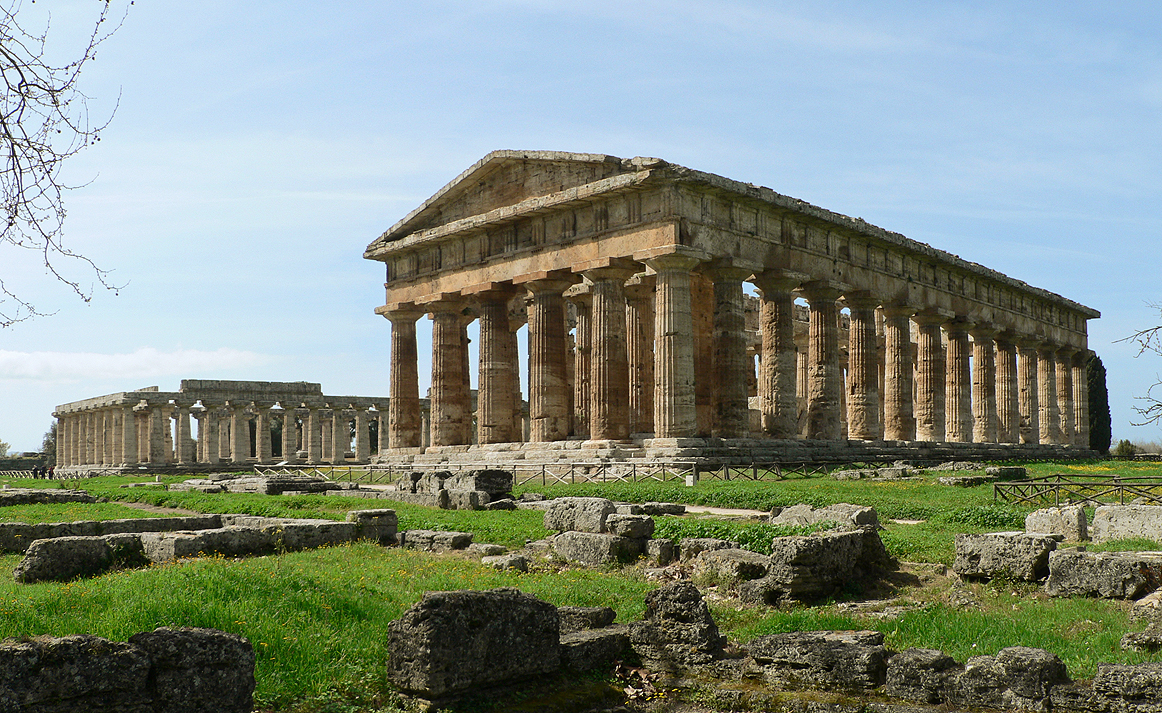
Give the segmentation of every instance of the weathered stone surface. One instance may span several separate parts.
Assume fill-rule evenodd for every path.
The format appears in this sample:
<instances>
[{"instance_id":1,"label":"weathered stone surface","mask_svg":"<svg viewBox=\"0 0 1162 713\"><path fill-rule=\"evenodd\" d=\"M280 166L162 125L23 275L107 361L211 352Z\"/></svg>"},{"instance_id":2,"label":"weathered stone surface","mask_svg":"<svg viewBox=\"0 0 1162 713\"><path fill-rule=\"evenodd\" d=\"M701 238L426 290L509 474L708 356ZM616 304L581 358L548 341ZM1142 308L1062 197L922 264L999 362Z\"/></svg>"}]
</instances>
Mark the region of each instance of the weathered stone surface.
<instances>
[{"instance_id":1,"label":"weathered stone surface","mask_svg":"<svg viewBox=\"0 0 1162 713\"><path fill-rule=\"evenodd\" d=\"M616 513L616 508L612 501L602 498L580 497L567 497L553 500L544 517L544 527L549 530L600 533L607 532L606 524L608 516Z\"/></svg>"},{"instance_id":2,"label":"weathered stone surface","mask_svg":"<svg viewBox=\"0 0 1162 713\"><path fill-rule=\"evenodd\" d=\"M153 691L154 711L191 712L197 711L248 712L252 709L252 696L255 684L254 674L255 656L251 643L241 636L211 629L162 627L150 632L143 632L130 637L129 642L146 652L152 663L150 680Z\"/></svg>"},{"instance_id":3,"label":"weathered stone surface","mask_svg":"<svg viewBox=\"0 0 1162 713\"><path fill-rule=\"evenodd\" d=\"M486 504L484 509L489 510L514 510L518 508L517 502L510 498L502 498L495 500L491 500Z\"/></svg>"},{"instance_id":4,"label":"weathered stone surface","mask_svg":"<svg viewBox=\"0 0 1162 713\"><path fill-rule=\"evenodd\" d=\"M640 656L647 668L662 670L674 670L693 665L706 664L722 656L726 639L721 636L706 604L695 586L687 582L678 582L647 593L645 619L630 625L630 641L634 651Z\"/></svg>"},{"instance_id":5,"label":"weathered stone surface","mask_svg":"<svg viewBox=\"0 0 1162 713\"><path fill-rule=\"evenodd\" d=\"M915 702L935 704L945 701L949 680L959 672L959 667L954 659L940 651L932 649L910 648L890 658L887 663L884 691L887 695Z\"/></svg>"},{"instance_id":6,"label":"weathered stone surface","mask_svg":"<svg viewBox=\"0 0 1162 713\"><path fill-rule=\"evenodd\" d=\"M450 550L463 550L472 544L472 533L449 531L416 530L410 530L399 533L400 544L406 548L438 552Z\"/></svg>"},{"instance_id":7,"label":"weathered stone surface","mask_svg":"<svg viewBox=\"0 0 1162 713\"><path fill-rule=\"evenodd\" d=\"M742 549L723 549L721 550L707 550L700 553L692 560L692 577L698 582L709 582L730 587L736 587L742 582L764 577L768 572L771 561L770 557Z\"/></svg>"},{"instance_id":8,"label":"weathered stone surface","mask_svg":"<svg viewBox=\"0 0 1162 713\"><path fill-rule=\"evenodd\" d=\"M505 546L489 543L473 543L465 549L470 553L485 557L496 556L506 554L508 550Z\"/></svg>"},{"instance_id":9,"label":"weathered stone surface","mask_svg":"<svg viewBox=\"0 0 1162 713\"><path fill-rule=\"evenodd\" d=\"M183 557L218 554L230 557L269 554L275 552L275 541L269 533L243 526L230 526L219 529L191 532L159 533L143 533L139 536L147 558L152 562L166 562Z\"/></svg>"},{"instance_id":10,"label":"weathered stone surface","mask_svg":"<svg viewBox=\"0 0 1162 713\"><path fill-rule=\"evenodd\" d=\"M120 534L101 537L64 537L34 541L27 550L24 558L13 570L14 579L21 583L33 583L43 581L68 581L75 578L96 575L116 567L137 567L148 563L139 536L132 534Z\"/></svg>"},{"instance_id":11,"label":"weathered stone surface","mask_svg":"<svg viewBox=\"0 0 1162 713\"><path fill-rule=\"evenodd\" d=\"M626 562L634 559L644 553L646 540L622 537L614 535L575 531L565 531L556 536L553 541L553 550L567 561L591 566L616 562Z\"/></svg>"},{"instance_id":12,"label":"weathered stone surface","mask_svg":"<svg viewBox=\"0 0 1162 713\"><path fill-rule=\"evenodd\" d=\"M646 555L648 559L660 566L666 566L675 560L675 548L672 540L666 539L651 539L646 542Z\"/></svg>"},{"instance_id":13,"label":"weathered stone surface","mask_svg":"<svg viewBox=\"0 0 1162 713\"><path fill-rule=\"evenodd\" d=\"M1079 505L1039 509L1026 516L1025 525L1026 532L1033 533L1043 533L1061 535L1068 542L1080 542L1088 539L1087 521L1084 507Z\"/></svg>"},{"instance_id":14,"label":"weathered stone surface","mask_svg":"<svg viewBox=\"0 0 1162 713\"><path fill-rule=\"evenodd\" d=\"M0 523L0 551L23 553L34 540L74 536L94 537L112 534L211 529L218 528L223 525L220 515L202 515L198 516L167 518L139 518L98 521L84 521L53 523Z\"/></svg>"},{"instance_id":15,"label":"weathered stone surface","mask_svg":"<svg viewBox=\"0 0 1162 713\"><path fill-rule=\"evenodd\" d=\"M985 468L985 473L990 476L993 476L1000 480L1019 480L1027 478L1027 469L1020 466L989 466Z\"/></svg>"},{"instance_id":16,"label":"weathered stone surface","mask_svg":"<svg viewBox=\"0 0 1162 713\"><path fill-rule=\"evenodd\" d=\"M878 538L874 531L857 531L826 533L811 536L775 538L772 542L772 551L768 572L765 577L743 583L740 587L740 597L744 601L774 605L785 599L812 601L832 594L845 583L864 574L859 567L864 548L864 540L868 533Z\"/></svg>"},{"instance_id":17,"label":"weathered stone surface","mask_svg":"<svg viewBox=\"0 0 1162 713\"><path fill-rule=\"evenodd\" d=\"M1050 692L1053 686L1070 683L1065 666L1055 654L1039 649L1024 647L1010 647L1001 650L996 656L979 656L970 658L949 688L948 703L977 707L1048 711L1051 707Z\"/></svg>"},{"instance_id":18,"label":"weathered stone surface","mask_svg":"<svg viewBox=\"0 0 1162 713\"><path fill-rule=\"evenodd\" d=\"M447 496L447 509L458 510L481 510L486 508L490 501L490 497L488 493L483 491L451 489L447 489L443 491Z\"/></svg>"},{"instance_id":19,"label":"weathered stone surface","mask_svg":"<svg viewBox=\"0 0 1162 713\"><path fill-rule=\"evenodd\" d=\"M0 490L0 507L31 504L95 503L97 498L82 490L60 489L43 489L5 488Z\"/></svg>"},{"instance_id":20,"label":"weathered stone surface","mask_svg":"<svg viewBox=\"0 0 1162 713\"><path fill-rule=\"evenodd\" d=\"M655 517L665 515L684 515L687 507L683 504L652 501L640 504L641 514L643 514Z\"/></svg>"},{"instance_id":21,"label":"weathered stone surface","mask_svg":"<svg viewBox=\"0 0 1162 713\"><path fill-rule=\"evenodd\" d=\"M1135 713L1156 713L1162 709L1162 663L1146 663L1135 665L1099 664L1092 682L1092 695L1085 701L1090 704L1089 710L1131 711ZM1102 704L1106 704L1107 708L1098 708Z\"/></svg>"},{"instance_id":22,"label":"weathered stone surface","mask_svg":"<svg viewBox=\"0 0 1162 713\"><path fill-rule=\"evenodd\" d=\"M527 572L529 565L528 559L524 556L519 554L505 554L501 555L487 556L481 558L481 564L500 570L512 569L522 572Z\"/></svg>"},{"instance_id":23,"label":"weathered stone surface","mask_svg":"<svg viewBox=\"0 0 1162 713\"><path fill-rule=\"evenodd\" d=\"M1091 536L1094 542L1103 542L1115 540L1141 538L1162 542L1162 506L1144 505L1111 505L1096 507L1091 529Z\"/></svg>"},{"instance_id":24,"label":"weathered stone surface","mask_svg":"<svg viewBox=\"0 0 1162 713\"><path fill-rule=\"evenodd\" d=\"M615 610L609 607L558 606L561 634L563 635L585 630L598 629L610 626L614 622L616 615Z\"/></svg>"},{"instance_id":25,"label":"weathered stone surface","mask_svg":"<svg viewBox=\"0 0 1162 713\"><path fill-rule=\"evenodd\" d=\"M390 625L388 675L393 684L404 691L431 699L464 692L476 687L554 673L558 669L560 658L559 620L556 607L512 588L487 591L430 592Z\"/></svg>"},{"instance_id":26,"label":"weathered stone surface","mask_svg":"<svg viewBox=\"0 0 1162 713\"><path fill-rule=\"evenodd\" d=\"M1141 632L1130 632L1124 635L1120 641L1120 647L1125 650L1147 653L1152 653L1162 650L1162 630L1151 628Z\"/></svg>"},{"instance_id":27,"label":"weathered stone surface","mask_svg":"<svg viewBox=\"0 0 1162 713\"><path fill-rule=\"evenodd\" d=\"M870 631L824 631L820 632L794 632L757 637L746 644L747 651L763 669L769 682L776 685L800 688L844 689L849 690L874 688L884 683L886 672L887 652L883 645L883 633Z\"/></svg>"},{"instance_id":28,"label":"weathered stone surface","mask_svg":"<svg viewBox=\"0 0 1162 713\"><path fill-rule=\"evenodd\" d=\"M1049 554L1056 549L1059 536L1045 534L1016 532L999 532L982 534L956 534L955 539L955 557L953 569L961 577L986 579L999 576L1028 581L1037 581L1049 575Z\"/></svg>"},{"instance_id":29,"label":"weathered stone surface","mask_svg":"<svg viewBox=\"0 0 1162 713\"><path fill-rule=\"evenodd\" d=\"M680 560L685 561L689 561L700 553L707 550L738 549L739 547L738 543L731 541L713 538L682 538L679 543Z\"/></svg>"},{"instance_id":30,"label":"weathered stone surface","mask_svg":"<svg viewBox=\"0 0 1162 713\"><path fill-rule=\"evenodd\" d=\"M387 509L374 509L349 511L346 518L347 522L357 524L359 537L373 540L383 545L396 545L398 530L398 518L395 510Z\"/></svg>"},{"instance_id":31,"label":"weathered stone surface","mask_svg":"<svg viewBox=\"0 0 1162 713\"><path fill-rule=\"evenodd\" d=\"M1136 599L1156 589L1162 581L1162 553L1112 552L1092 553L1088 552L1054 551L1049 555L1049 575L1044 591L1051 596L1088 596L1111 599Z\"/></svg>"},{"instance_id":32,"label":"weathered stone surface","mask_svg":"<svg viewBox=\"0 0 1162 713\"><path fill-rule=\"evenodd\" d=\"M878 527L878 516L874 508L843 503L839 503L820 508L814 508L810 505L802 504L784 508L773 508L770 517L770 523L776 525L805 526L831 522L857 527Z\"/></svg>"},{"instance_id":33,"label":"weathered stone surface","mask_svg":"<svg viewBox=\"0 0 1162 713\"><path fill-rule=\"evenodd\" d=\"M623 659L630 650L628 627L616 626L599 629L590 629L561 634L560 642L560 668L565 671L583 672L610 666L613 662Z\"/></svg>"},{"instance_id":34,"label":"weathered stone surface","mask_svg":"<svg viewBox=\"0 0 1162 713\"><path fill-rule=\"evenodd\" d=\"M508 494L512 492L514 475L511 471L498 469L479 469L475 470L462 471L452 474L443 481L443 488L452 490L481 491L491 496L499 496Z\"/></svg>"},{"instance_id":35,"label":"weathered stone surface","mask_svg":"<svg viewBox=\"0 0 1162 713\"><path fill-rule=\"evenodd\" d=\"M1151 625L1162 622L1162 591L1156 590L1134 601L1129 613L1129 621L1133 623L1144 623Z\"/></svg>"},{"instance_id":36,"label":"weathered stone surface","mask_svg":"<svg viewBox=\"0 0 1162 713\"><path fill-rule=\"evenodd\" d=\"M359 529L355 523L315 519L302 519L268 523L259 529L269 536L276 552L298 551L353 541L358 537Z\"/></svg>"},{"instance_id":37,"label":"weathered stone surface","mask_svg":"<svg viewBox=\"0 0 1162 713\"><path fill-rule=\"evenodd\" d=\"M633 538L648 538L652 536L655 526L654 520L649 515L615 514L607 515L606 526L609 532L617 536Z\"/></svg>"}]
</instances>

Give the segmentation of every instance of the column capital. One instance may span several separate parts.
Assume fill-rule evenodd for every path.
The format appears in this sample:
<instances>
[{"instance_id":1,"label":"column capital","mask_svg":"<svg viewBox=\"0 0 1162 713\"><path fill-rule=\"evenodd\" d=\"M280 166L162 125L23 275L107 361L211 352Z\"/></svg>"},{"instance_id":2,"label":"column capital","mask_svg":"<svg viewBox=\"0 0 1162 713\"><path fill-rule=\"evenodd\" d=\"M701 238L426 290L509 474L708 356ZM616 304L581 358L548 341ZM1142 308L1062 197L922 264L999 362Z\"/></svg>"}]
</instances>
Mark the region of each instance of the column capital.
<instances>
[{"instance_id":1,"label":"column capital","mask_svg":"<svg viewBox=\"0 0 1162 713\"><path fill-rule=\"evenodd\" d=\"M401 303L392 303L376 308L376 312L393 323L397 321L409 321L414 322L424 315L426 310L410 302L403 302Z\"/></svg>"},{"instance_id":2,"label":"column capital","mask_svg":"<svg viewBox=\"0 0 1162 713\"><path fill-rule=\"evenodd\" d=\"M990 323L977 323L968 330L974 341L991 341L997 338L1000 331L996 326Z\"/></svg>"},{"instance_id":3,"label":"column capital","mask_svg":"<svg viewBox=\"0 0 1162 713\"><path fill-rule=\"evenodd\" d=\"M885 317L891 319L904 317L905 318L910 318L918 312L918 308L908 304L895 303L893 304L882 304L882 310Z\"/></svg>"},{"instance_id":4,"label":"column capital","mask_svg":"<svg viewBox=\"0 0 1162 713\"><path fill-rule=\"evenodd\" d=\"M701 265L701 272L713 281L726 280L744 281L763 269L761 264L735 258L725 257L727 258L717 258Z\"/></svg>"},{"instance_id":5,"label":"column capital","mask_svg":"<svg viewBox=\"0 0 1162 713\"><path fill-rule=\"evenodd\" d=\"M1077 347L1070 345L1063 345L1056 350L1056 354L1063 359L1071 359L1073 355L1079 351Z\"/></svg>"},{"instance_id":6,"label":"column capital","mask_svg":"<svg viewBox=\"0 0 1162 713\"><path fill-rule=\"evenodd\" d=\"M622 283L640 272L640 268L637 264L630 261L615 261L611 259L592 262L604 262L608 264L591 267L585 267L588 263L575 267L574 271L584 275L588 279L594 282L605 280L618 281Z\"/></svg>"},{"instance_id":7,"label":"column capital","mask_svg":"<svg viewBox=\"0 0 1162 713\"><path fill-rule=\"evenodd\" d=\"M511 282L487 282L467 287L461 290L462 295L475 301L508 300L521 289Z\"/></svg>"},{"instance_id":8,"label":"column capital","mask_svg":"<svg viewBox=\"0 0 1162 713\"><path fill-rule=\"evenodd\" d=\"M423 307L427 313L432 315L439 314L454 314L461 315L468 302L457 294L439 297L427 302L423 303Z\"/></svg>"},{"instance_id":9,"label":"column capital","mask_svg":"<svg viewBox=\"0 0 1162 713\"><path fill-rule=\"evenodd\" d=\"M822 300L836 301L844 293L846 286L840 283L829 280L815 280L802 284L799 290L805 298L810 302L814 302Z\"/></svg>"},{"instance_id":10,"label":"column capital","mask_svg":"<svg viewBox=\"0 0 1162 713\"><path fill-rule=\"evenodd\" d=\"M851 310L866 309L873 309L879 306L881 302L880 298L876 297L869 291L850 291L844 293L841 298L845 306Z\"/></svg>"},{"instance_id":11,"label":"column capital","mask_svg":"<svg viewBox=\"0 0 1162 713\"><path fill-rule=\"evenodd\" d=\"M1015 340L1015 342L1022 351L1037 350L1043 342L1041 338L1034 336L1023 335L1025 336L1018 336Z\"/></svg>"},{"instance_id":12,"label":"column capital","mask_svg":"<svg viewBox=\"0 0 1162 713\"><path fill-rule=\"evenodd\" d=\"M942 326L949 335L966 335L970 333L972 329L976 326L975 323L962 316L955 316L943 322Z\"/></svg>"},{"instance_id":13,"label":"column capital","mask_svg":"<svg viewBox=\"0 0 1162 713\"><path fill-rule=\"evenodd\" d=\"M625 297L629 300L639 300L652 299L655 292L656 274L638 273L629 279L624 286Z\"/></svg>"},{"instance_id":14,"label":"column capital","mask_svg":"<svg viewBox=\"0 0 1162 713\"><path fill-rule=\"evenodd\" d=\"M800 285L809 280L808 276L804 274L782 270L768 270L760 272L756 272L750 281L760 290L764 292L787 292L797 289Z\"/></svg>"},{"instance_id":15,"label":"column capital","mask_svg":"<svg viewBox=\"0 0 1162 713\"><path fill-rule=\"evenodd\" d=\"M690 271L703 262L704 258L684 253L675 253L662 254L644 259L641 261L656 272L679 270Z\"/></svg>"},{"instance_id":16,"label":"column capital","mask_svg":"<svg viewBox=\"0 0 1162 713\"><path fill-rule=\"evenodd\" d=\"M954 313L947 310L936 308L930 308L915 313L912 317L912 320L921 326L941 326L955 317Z\"/></svg>"}]
</instances>

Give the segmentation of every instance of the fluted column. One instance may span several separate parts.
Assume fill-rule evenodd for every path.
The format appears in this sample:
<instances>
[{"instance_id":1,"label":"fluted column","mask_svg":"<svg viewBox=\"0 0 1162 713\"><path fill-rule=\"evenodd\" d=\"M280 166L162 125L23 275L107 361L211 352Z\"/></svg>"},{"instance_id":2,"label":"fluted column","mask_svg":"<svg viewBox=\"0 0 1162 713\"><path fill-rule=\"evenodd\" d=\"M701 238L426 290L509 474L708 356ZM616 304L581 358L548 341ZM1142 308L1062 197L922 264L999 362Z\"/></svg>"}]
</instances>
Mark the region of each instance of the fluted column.
<instances>
[{"instance_id":1,"label":"fluted column","mask_svg":"<svg viewBox=\"0 0 1162 713\"><path fill-rule=\"evenodd\" d=\"M761 353L761 367L758 383L758 390L763 431L773 439L792 439L798 436L797 368L793 318L794 300L793 290L799 286L800 279L769 273L755 277L754 283L761 291L760 313Z\"/></svg>"},{"instance_id":2,"label":"fluted column","mask_svg":"<svg viewBox=\"0 0 1162 713\"><path fill-rule=\"evenodd\" d=\"M1044 444L1061 444L1060 415L1057 396L1056 361L1055 353L1058 345L1043 343L1038 351L1038 362L1039 366L1038 383L1040 442Z\"/></svg>"},{"instance_id":3,"label":"fluted column","mask_svg":"<svg viewBox=\"0 0 1162 713\"><path fill-rule=\"evenodd\" d=\"M345 464L345 454L350 444L349 422L343 407L334 407L332 411L330 444L331 448L329 461L333 464Z\"/></svg>"},{"instance_id":4,"label":"fluted column","mask_svg":"<svg viewBox=\"0 0 1162 713\"><path fill-rule=\"evenodd\" d=\"M971 330L973 352L972 363L972 377L973 441L983 443L996 443L998 438L997 378L994 344L997 330L987 326L978 326Z\"/></svg>"},{"instance_id":5,"label":"fluted column","mask_svg":"<svg viewBox=\"0 0 1162 713\"><path fill-rule=\"evenodd\" d=\"M177 404L174 413L176 421L176 431L175 455L177 464L186 464L192 461L192 451L193 443L191 438L189 405Z\"/></svg>"},{"instance_id":6,"label":"fluted column","mask_svg":"<svg viewBox=\"0 0 1162 713\"><path fill-rule=\"evenodd\" d=\"M654 332L655 276L641 274L636 276L624 287L627 300L626 320L627 338L627 356L629 364L629 412L631 433L653 433L654 405Z\"/></svg>"},{"instance_id":7,"label":"fluted column","mask_svg":"<svg viewBox=\"0 0 1162 713\"><path fill-rule=\"evenodd\" d=\"M590 440L627 440L630 434L628 409L629 397L629 373L626 334L624 282L636 272L633 268L607 267L588 271L584 274L592 283L592 346L590 424Z\"/></svg>"},{"instance_id":8,"label":"fluted column","mask_svg":"<svg viewBox=\"0 0 1162 713\"><path fill-rule=\"evenodd\" d=\"M290 463L296 463L298 458L297 453L299 449L298 428L296 405L284 402L283 407L282 444L282 459Z\"/></svg>"},{"instance_id":9,"label":"fluted column","mask_svg":"<svg viewBox=\"0 0 1162 713\"><path fill-rule=\"evenodd\" d=\"M972 442L974 429L972 405L971 349L969 341L969 330L975 325L960 318L944 322L948 335L946 358L946 401L947 415L945 440L952 442Z\"/></svg>"},{"instance_id":10,"label":"fluted column","mask_svg":"<svg viewBox=\"0 0 1162 713\"><path fill-rule=\"evenodd\" d=\"M206 463L217 464L220 460L220 445L219 441L220 433L218 406L203 402L204 411L203 419L199 425L199 445L202 455L199 460Z\"/></svg>"},{"instance_id":11,"label":"fluted column","mask_svg":"<svg viewBox=\"0 0 1162 713\"><path fill-rule=\"evenodd\" d=\"M947 315L935 313L919 313L912 318L918 327L915 413L916 417L917 440L937 442L944 441L946 434L946 361L940 326L947 319Z\"/></svg>"},{"instance_id":12,"label":"fluted column","mask_svg":"<svg viewBox=\"0 0 1162 713\"><path fill-rule=\"evenodd\" d=\"M562 294L573 281L546 277L524 283L532 298L529 310L528 341L530 440L534 442L558 441L567 438L569 432L568 401L566 393L568 386L566 362L569 356L566 349L565 328L565 306Z\"/></svg>"},{"instance_id":13,"label":"fluted column","mask_svg":"<svg viewBox=\"0 0 1162 713\"><path fill-rule=\"evenodd\" d=\"M1019 398L1020 390L1018 378L1017 355L1017 345L1014 336L1006 331L995 338L996 355L997 438L999 443L1020 443L1021 411Z\"/></svg>"},{"instance_id":14,"label":"fluted column","mask_svg":"<svg viewBox=\"0 0 1162 713\"><path fill-rule=\"evenodd\" d=\"M1059 438L1057 442L1063 445L1073 445L1075 441L1075 422L1073 376L1072 359L1077 350L1070 346L1063 346L1055 352L1057 382L1056 386L1059 420Z\"/></svg>"},{"instance_id":15,"label":"fluted column","mask_svg":"<svg viewBox=\"0 0 1162 713\"><path fill-rule=\"evenodd\" d=\"M514 386L518 371L517 354L510 349L512 341L509 327L508 304L516 289L511 287L491 290L475 295L479 305L480 315L480 336L477 411L478 442L483 444L504 443L519 441L514 426L515 391Z\"/></svg>"},{"instance_id":16,"label":"fluted column","mask_svg":"<svg viewBox=\"0 0 1162 713\"><path fill-rule=\"evenodd\" d=\"M356 462L361 463L367 463L370 459L370 435L368 413L366 407L357 407L354 413L355 431L355 438L354 453Z\"/></svg>"},{"instance_id":17,"label":"fluted column","mask_svg":"<svg viewBox=\"0 0 1162 713\"><path fill-rule=\"evenodd\" d=\"M307 464L320 464L323 460L322 425L318 407L309 404L307 408L307 414L303 424L304 429L303 434L304 446L307 453Z\"/></svg>"},{"instance_id":18,"label":"fluted column","mask_svg":"<svg viewBox=\"0 0 1162 713\"><path fill-rule=\"evenodd\" d=\"M592 295L588 285L577 285L571 292L569 299L575 306L577 317L574 362L573 427L573 434L579 437L589 437L589 407L591 395L591 363L592 341L591 319Z\"/></svg>"},{"instance_id":19,"label":"fluted column","mask_svg":"<svg viewBox=\"0 0 1162 713\"><path fill-rule=\"evenodd\" d=\"M809 371L809 344L810 340L809 327L802 327L802 332L796 332L794 339L796 346L796 396L798 411L798 429L799 437L807 438L807 414Z\"/></svg>"},{"instance_id":20,"label":"fluted column","mask_svg":"<svg viewBox=\"0 0 1162 713\"><path fill-rule=\"evenodd\" d=\"M693 324L692 318L690 282L691 270L700 262L696 259L678 254L672 254L651 259L646 262L656 273L655 300L655 354L654 431L657 438L688 438L694 435L697 428L695 402Z\"/></svg>"},{"instance_id":21,"label":"fluted column","mask_svg":"<svg viewBox=\"0 0 1162 713\"><path fill-rule=\"evenodd\" d=\"M1024 338L1018 341L1019 356L1018 367L1019 408L1020 414L1019 434L1021 443L1034 444L1040 443L1039 386L1039 363L1037 348L1041 342L1034 338Z\"/></svg>"},{"instance_id":22,"label":"fluted column","mask_svg":"<svg viewBox=\"0 0 1162 713\"><path fill-rule=\"evenodd\" d=\"M847 412L848 438L858 440L875 440L880 438L881 429L880 422L879 372L875 317L875 310L880 300L865 293L854 293L843 296L850 313L847 382Z\"/></svg>"},{"instance_id":23,"label":"fluted column","mask_svg":"<svg viewBox=\"0 0 1162 713\"><path fill-rule=\"evenodd\" d=\"M249 431L250 415L247 411L247 405L233 404L230 409L230 455L232 463L246 463L250 457L250 448Z\"/></svg>"},{"instance_id":24,"label":"fluted column","mask_svg":"<svg viewBox=\"0 0 1162 713\"><path fill-rule=\"evenodd\" d=\"M714 419L712 435L723 438L741 438L749 435L749 404L747 384L748 370L753 368L747 361L746 329L743 296L743 282L754 270L730 266L714 266L703 273L713 281L714 302L713 319L713 342L714 346L713 375Z\"/></svg>"},{"instance_id":25,"label":"fluted column","mask_svg":"<svg viewBox=\"0 0 1162 713\"><path fill-rule=\"evenodd\" d=\"M384 315L391 323L390 401L384 415L387 424L381 424L381 433L387 436L381 442L381 452L388 448L421 448L421 411L418 382L418 355L416 337L416 320L423 314L419 309L409 308L391 310Z\"/></svg>"},{"instance_id":26,"label":"fluted column","mask_svg":"<svg viewBox=\"0 0 1162 713\"><path fill-rule=\"evenodd\" d=\"M463 304L460 300L446 300L429 304L433 319L432 342L433 355L430 400L431 415L430 419L431 443L432 447L467 444L469 440L469 396L465 388L464 360L462 351L461 320Z\"/></svg>"},{"instance_id":27,"label":"fluted column","mask_svg":"<svg viewBox=\"0 0 1162 713\"><path fill-rule=\"evenodd\" d=\"M151 464L164 464L167 460L165 452L165 433L168 428L170 418L167 407L160 405L151 405L148 412L149 433L148 448L148 459Z\"/></svg>"},{"instance_id":28,"label":"fluted column","mask_svg":"<svg viewBox=\"0 0 1162 713\"><path fill-rule=\"evenodd\" d=\"M807 392L807 439L838 440L841 436L841 394L843 386L843 377L839 351L838 330L838 310L836 302L841 293L835 287L819 282L805 284L802 291L810 306L808 375Z\"/></svg>"},{"instance_id":29,"label":"fluted column","mask_svg":"<svg viewBox=\"0 0 1162 713\"><path fill-rule=\"evenodd\" d=\"M108 465L107 441L109 429L106 420L107 410L98 408L95 412L96 435L95 442L95 463L99 465Z\"/></svg>"},{"instance_id":30,"label":"fluted column","mask_svg":"<svg viewBox=\"0 0 1162 713\"><path fill-rule=\"evenodd\" d=\"M270 413L272 404L256 404L255 411L255 452L258 463L265 464L273 462Z\"/></svg>"},{"instance_id":31,"label":"fluted column","mask_svg":"<svg viewBox=\"0 0 1162 713\"><path fill-rule=\"evenodd\" d=\"M914 383L910 320L915 311L912 307L897 305L888 305L883 308L885 344L884 383L884 439L909 441L916 439L916 424L914 414Z\"/></svg>"},{"instance_id":32,"label":"fluted column","mask_svg":"<svg viewBox=\"0 0 1162 713\"><path fill-rule=\"evenodd\" d=\"M1074 355L1072 365L1074 394L1075 432L1074 444L1080 448L1090 448L1088 371L1087 366L1091 353L1088 349L1080 351Z\"/></svg>"}]
</instances>

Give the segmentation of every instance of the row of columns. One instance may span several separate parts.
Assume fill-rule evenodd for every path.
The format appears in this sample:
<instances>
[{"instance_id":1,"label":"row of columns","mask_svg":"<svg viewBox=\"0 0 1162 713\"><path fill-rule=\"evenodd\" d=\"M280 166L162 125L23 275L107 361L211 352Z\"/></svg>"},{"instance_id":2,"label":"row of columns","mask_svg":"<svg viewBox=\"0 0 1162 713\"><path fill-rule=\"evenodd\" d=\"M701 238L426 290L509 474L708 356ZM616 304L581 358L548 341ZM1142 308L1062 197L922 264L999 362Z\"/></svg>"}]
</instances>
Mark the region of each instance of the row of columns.
<instances>
[{"instance_id":1,"label":"row of columns","mask_svg":"<svg viewBox=\"0 0 1162 713\"><path fill-rule=\"evenodd\" d=\"M279 415L283 419L281 450L282 460L297 462L302 451L305 463L344 463L351 442L349 431L352 419L355 424L354 454L356 462L368 462L371 453L370 421L377 420L378 442L383 448L388 441L387 420L362 409L341 409L311 406L291 409L225 403L198 407L187 405L120 405L61 415L58 419L57 466L162 464L274 462L270 416ZM192 439L191 416L198 421L198 441ZM253 420L256 435L253 451L251 445L250 424ZM176 426L170 429L171 418Z\"/></svg>"},{"instance_id":2,"label":"row of columns","mask_svg":"<svg viewBox=\"0 0 1162 713\"><path fill-rule=\"evenodd\" d=\"M557 441L572 435L597 440L625 440L633 433L652 433L655 438L687 438L701 432L696 389L711 384L713 435L731 439L751 434L747 384L754 367L747 355L743 284L755 271L728 263L705 263L690 255L668 254L645 260L653 274L639 273L640 265L615 263L583 273L588 285L570 290L580 275L540 273L419 305L399 305L384 314L392 324L391 397L387 441L392 450L422 447L415 321L427 312L433 318L430 445L451 447L472 441L466 327L474 312L480 316L478 442L486 444L521 440L515 331L508 317L508 303L523 290L527 294L530 441ZM868 292L852 292L825 281L808 281L776 271L754 274L753 281L761 292L761 350L758 386L762 430L773 439L800 436L798 387L806 393L805 437L837 441L846 420L849 439L1075 444L1088 447L1087 352L997 330L942 311L884 303ZM695 270L713 283L713 321L709 344L700 338L692 298ZM797 353L792 319L796 295L809 302L809 335L806 353ZM846 381L839 346L839 302L851 311ZM577 308L577 337L571 365L565 323L566 295ZM877 343L877 312L883 319L884 347L882 356Z\"/></svg>"}]
</instances>

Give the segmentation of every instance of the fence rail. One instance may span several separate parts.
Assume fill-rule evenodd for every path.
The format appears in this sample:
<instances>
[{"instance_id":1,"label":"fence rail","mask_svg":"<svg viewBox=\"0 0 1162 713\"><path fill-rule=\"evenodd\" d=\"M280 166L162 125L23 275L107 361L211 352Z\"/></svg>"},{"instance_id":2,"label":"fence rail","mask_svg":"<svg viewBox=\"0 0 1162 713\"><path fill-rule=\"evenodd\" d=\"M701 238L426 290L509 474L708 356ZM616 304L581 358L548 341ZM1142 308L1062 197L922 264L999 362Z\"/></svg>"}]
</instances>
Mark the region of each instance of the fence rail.
<instances>
[{"instance_id":1,"label":"fence rail","mask_svg":"<svg viewBox=\"0 0 1162 713\"><path fill-rule=\"evenodd\" d=\"M1039 504L1050 503L1059 507L1063 502L1099 505L1115 501L1124 505L1128 499L1133 500L1141 499L1153 504L1162 504L1162 479L1151 476L1113 476L1098 474L1056 474L1028 480L993 483L994 500L1018 504Z\"/></svg>"}]
</instances>

